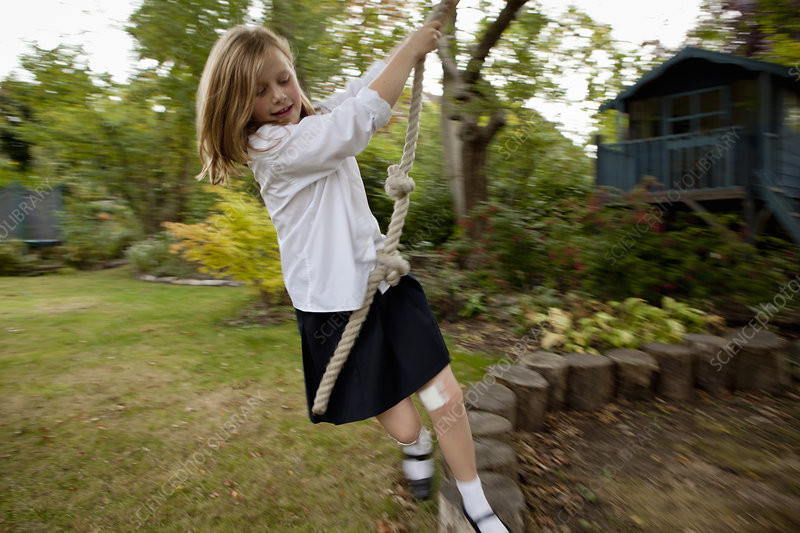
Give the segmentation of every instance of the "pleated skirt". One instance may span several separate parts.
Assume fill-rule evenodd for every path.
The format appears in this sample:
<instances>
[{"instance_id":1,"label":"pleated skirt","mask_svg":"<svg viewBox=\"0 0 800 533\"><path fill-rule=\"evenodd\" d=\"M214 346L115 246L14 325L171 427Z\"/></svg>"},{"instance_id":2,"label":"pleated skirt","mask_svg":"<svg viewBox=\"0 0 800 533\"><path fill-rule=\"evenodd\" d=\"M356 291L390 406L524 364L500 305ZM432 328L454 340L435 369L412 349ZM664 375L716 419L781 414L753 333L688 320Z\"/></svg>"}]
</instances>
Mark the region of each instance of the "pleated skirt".
<instances>
[{"instance_id":1,"label":"pleated skirt","mask_svg":"<svg viewBox=\"0 0 800 533\"><path fill-rule=\"evenodd\" d=\"M377 291L359 335L336 381L325 414L317 415L311 411L319 383L341 337L351 312L318 313L295 310L301 341L308 415L312 423L329 422L337 425L367 419L384 412L420 389L450 363L450 356L419 280L409 273L383 294Z\"/></svg>"}]
</instances>

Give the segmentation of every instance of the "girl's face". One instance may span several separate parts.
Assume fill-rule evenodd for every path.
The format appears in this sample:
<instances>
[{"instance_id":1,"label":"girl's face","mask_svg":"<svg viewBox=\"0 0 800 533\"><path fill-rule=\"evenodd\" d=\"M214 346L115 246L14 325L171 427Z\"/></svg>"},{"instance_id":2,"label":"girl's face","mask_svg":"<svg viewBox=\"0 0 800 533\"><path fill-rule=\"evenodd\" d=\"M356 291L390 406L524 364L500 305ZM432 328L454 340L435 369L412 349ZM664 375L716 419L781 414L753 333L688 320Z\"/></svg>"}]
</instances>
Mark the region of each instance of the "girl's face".
<instances>
[{"instance_id":1,"label":"girl's face","mask_svg":"<svg viewBox=\"0 0 800 533\"><path fill-rule=\"evenodd\" d=\"M268 54L261 72L258 74L256 96L253 103L252 114L254 121L260 124L295 124L299 123L302 104L300 95L301 91L296 79L295 71L288 58L278 50L273 49Z\"/></svg>"}]
</instances>

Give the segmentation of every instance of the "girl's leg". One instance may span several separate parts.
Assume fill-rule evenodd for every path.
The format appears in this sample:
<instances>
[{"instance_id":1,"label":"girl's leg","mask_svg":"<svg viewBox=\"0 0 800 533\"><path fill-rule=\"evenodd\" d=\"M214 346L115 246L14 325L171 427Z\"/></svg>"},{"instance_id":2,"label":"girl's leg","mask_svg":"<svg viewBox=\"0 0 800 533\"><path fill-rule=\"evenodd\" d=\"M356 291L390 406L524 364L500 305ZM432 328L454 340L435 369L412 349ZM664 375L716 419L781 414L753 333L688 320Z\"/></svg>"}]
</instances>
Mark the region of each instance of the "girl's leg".
<instances>
[{"instance_id":1,"label":"girl's leg","mask_svg":"<svg viewBox=\"0 0 800 533\"><path fill-rule=\"evenodd\" d=\"M463 394L449 364L442 371L418 391L418 395L427 389L435 397L427 401L423 400L423 404L429 412L441 451L455 477L459 481L469 481L475 479L477 474L474 447L471 430L467 418L463 400Z\"/></svg>"},{"instance_id":2,"label":"girl's leg","mask_svg":"<svg viewBox=\"0 0 800 533\"><path fill-rule=\"evenodd\" d=\"M495 514L486 498L477 472L474 445L463 399L463 393L448 364L441 372L418 391L419 396L429 413L436 433L440 448L455 478L466 513L477 524L473 524L482 533L508 533L508 530Z\"/></svg>"},{"instance_id":3,"label":"girl's leg","mask_svg":"<svg viewBox=\"0 0 800 533\"><path fill-rule=\"evenodd\" d=\"M428 499L431 493L434 470L434 460L431 454L434 450L433 442L428 431L423 427L420 416L411 398L407 397L402 401L377 417L388 433L401 447L403 453L402 468L412 494L418 499Z\"/></svg>"},{"instance_id":4,"label":"girl's leg","mask_svg":"<svg viewBox=\"0 0 800 533\"><path fill-rule=\"evenodd\" d=\"M376 416L378 420L392 437L401 444L405 443L409 444L416 440L421 428L422 423L420 416L411 398L409 396L383 413Z\"/></svg>"}]
</instances>

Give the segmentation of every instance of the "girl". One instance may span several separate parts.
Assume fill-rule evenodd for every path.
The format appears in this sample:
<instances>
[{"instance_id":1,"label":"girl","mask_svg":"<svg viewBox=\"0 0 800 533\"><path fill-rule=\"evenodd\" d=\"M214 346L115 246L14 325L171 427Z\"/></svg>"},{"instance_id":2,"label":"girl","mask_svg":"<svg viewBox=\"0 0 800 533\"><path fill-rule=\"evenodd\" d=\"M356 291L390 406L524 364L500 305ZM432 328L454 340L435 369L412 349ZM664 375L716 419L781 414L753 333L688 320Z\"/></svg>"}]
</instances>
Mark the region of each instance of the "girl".
<instances>
[{"instance_id":1,"label":"girl","mask_svg":"<svg viewBox=\"0 0 800 533\"><path fill-rule=\"evenodd\" d=\"M416 497L428 498L433 474L433 443L410 396L415 392L430 414L442 452L456 478L466 515L478 532L507 532L486 499L477 473L471 431L467 421L461 389L451 370L448 352L419 282L409 273L395 287L381 282L360 334L334 386L326 413L320 417L311 410L317 388L351 312L363 304L368 277L385 239L369 207L355 156L365 149L372 135L389 121L396 102L414 65L437 45L441 23L432 21L413 33L395 48L385 62L375 62L360 79L349 82L345 90L314 107L298 85L289 43L264 27L236 26L221 37L211 51L200 82L197 101L197 130L202 172L213 184L226 183L238 164L247 164L252 170L277 233L284 281L295 310L301 339L309 419L313 422L347 423L375 416L403 451L403 470Z\"/></svg>"}]
</instances>

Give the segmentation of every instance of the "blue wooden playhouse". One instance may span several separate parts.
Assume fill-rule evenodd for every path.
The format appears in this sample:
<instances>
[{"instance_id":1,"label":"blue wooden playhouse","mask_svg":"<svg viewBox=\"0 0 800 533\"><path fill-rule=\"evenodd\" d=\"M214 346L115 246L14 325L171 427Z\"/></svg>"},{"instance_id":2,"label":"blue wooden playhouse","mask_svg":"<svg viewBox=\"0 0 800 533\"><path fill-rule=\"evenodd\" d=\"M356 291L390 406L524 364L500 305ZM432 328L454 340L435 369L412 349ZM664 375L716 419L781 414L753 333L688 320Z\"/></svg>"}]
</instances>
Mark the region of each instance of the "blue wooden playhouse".
<instances>
[{"instance_id":1,"label":"blue wooden playhouse","mask_svg":"<svg viewBox=\"0 0 800 533\"><path fill-rule=\"evenodd\" d=\"M742 206L751 235L777 226L800 246L800 72L795 68L687 46L676 55L642 77L637 83L603 106L601 110L614 109L627 119L627 127L619 127L621 142L607 143L598 140L597 185L614 187L628 192L646 176L655 177L664 186L664 191L651 193L647 201L662 202L665 196L671 201L684 203L700 214L707 213L706 207L720 201L737 201Z\"/></svg>"}]
</instances>

